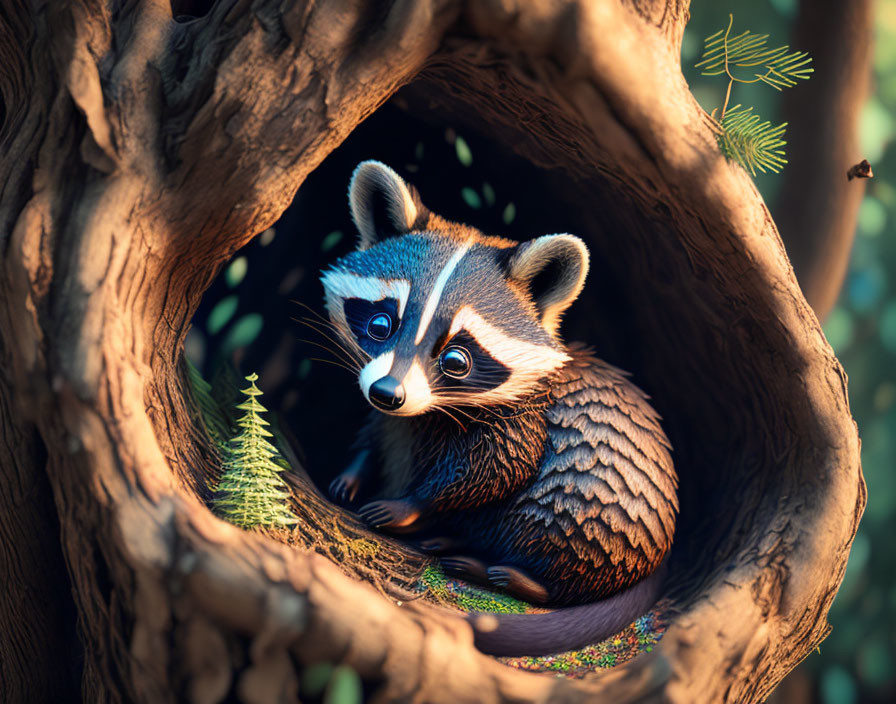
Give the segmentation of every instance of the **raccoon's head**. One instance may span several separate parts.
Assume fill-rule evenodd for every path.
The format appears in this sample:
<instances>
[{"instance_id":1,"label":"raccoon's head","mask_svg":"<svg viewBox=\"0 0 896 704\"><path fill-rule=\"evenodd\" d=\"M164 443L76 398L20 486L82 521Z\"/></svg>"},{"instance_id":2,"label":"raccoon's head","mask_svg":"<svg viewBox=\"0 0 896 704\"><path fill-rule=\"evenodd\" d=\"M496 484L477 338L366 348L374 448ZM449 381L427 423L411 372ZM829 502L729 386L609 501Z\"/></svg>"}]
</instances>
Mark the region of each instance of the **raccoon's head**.
<instances>
[{"instance_id":1,"label":"raccoon's head","mask_svg":"<svg viewBox=\"0 0 896 704\"><path fill-rule=\"evenodd\" d=\"M358 249L334 263L322 276L329 317L358 364L360 389L375 408L396 415L417 415L440 406L492 406L513 402L531 394L540 380L570 360L557 334L561 315L581 292L588 266L588 253L583 241L569 234L547 235L525 243L485 236L475 229L443 220L425 209L415 189L384 164L370 160L357 166L348 189L352 217L360 233Z\"/></svg>"}]
</instances>

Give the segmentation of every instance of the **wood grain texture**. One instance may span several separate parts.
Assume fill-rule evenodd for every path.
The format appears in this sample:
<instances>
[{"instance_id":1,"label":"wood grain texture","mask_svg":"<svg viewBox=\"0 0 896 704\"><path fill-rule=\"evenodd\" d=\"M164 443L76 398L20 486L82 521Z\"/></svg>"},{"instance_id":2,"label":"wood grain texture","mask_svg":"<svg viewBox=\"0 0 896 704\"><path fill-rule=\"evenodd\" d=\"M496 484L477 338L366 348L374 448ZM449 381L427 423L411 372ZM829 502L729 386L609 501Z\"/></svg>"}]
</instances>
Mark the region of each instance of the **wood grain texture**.
<instances>
[{"instance_id":1,"label":"wood grain texture","mask_svg":"<svg viewBox=\"0 0 896 704\"><path fill-rule=\"evenodd\" d=\"M374 701L579 701L600 696L612 701L759 702L821 639L865 499L856 432L846 401L845 377L797 284L773 222L747 175L720 156L706 118L690 94L679 69L679 42L687 12L683 3L554 0L343 2L219 0L202 17L172 19L169 2L80 0L69 3L0 2L0 335L3 341L3 481L51 488L33 494L38 505L1 524L5 555L31 554L8 562L18 581L56 570L53 587L38 598L60 604L55 594L72 593L83 650L65 649L88 701L290 701L302 666L320 660L346 662L369 683ZM179 363L184 335L202 293L234 251L276 221L304 179L366 116L410 81L422 115L473 127L543 168L545 198L572 215L613 287L612 328L582 318L574 338L630 339L628 364L665 418L681 480L681 515L672 555L669 590L679 612L657 650L591 681L572 682L514 671L475 651L469 626L455 616L422 604L397 604L321 555L227 526L211 516L200 499L207 452L191 424ZM37 679L58 651L56 617L46 613L45 625L25 647L36 669L10 668L8 689L46 695ZM353 523L299 483L297 495L310 525L348 530ZM5 601L1 623L26 632ZM23 536L42 536L33 551ZM68 582L58 573L60 552Z\"/></svg>"},{"instance_id":2,"label":"wood grain texture","mask_svg":"<svg viewBox=\"0 0 896 704\"><path fill-rule=\"evenodd\" d=\"M0 572L3 588L0 592L0 700L9 702L78 701L79 674L73 657L80 649L75 626L76 616L63 556L58 540L59 523L54 510L51 488L43 469L47 453L36 430L32 425L16 422L11 405L12 396L8 392L0 394ZM6 387L7 381L0 375L0 386Z\"/></svg>"}]
</instances>

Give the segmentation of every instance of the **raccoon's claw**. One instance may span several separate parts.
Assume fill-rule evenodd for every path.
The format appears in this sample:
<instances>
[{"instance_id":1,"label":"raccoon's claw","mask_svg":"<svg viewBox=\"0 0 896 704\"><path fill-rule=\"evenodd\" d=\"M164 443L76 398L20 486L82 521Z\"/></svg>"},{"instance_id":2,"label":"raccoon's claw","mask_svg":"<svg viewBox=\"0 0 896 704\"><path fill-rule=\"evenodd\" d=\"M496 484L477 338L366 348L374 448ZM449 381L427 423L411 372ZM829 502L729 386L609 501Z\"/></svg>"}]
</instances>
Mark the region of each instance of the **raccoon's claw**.
<instances>
[{"instance_id":1,"label":"raccoon's claw","mask_svg":"<svg viewBox=\"0 0 896 704\"><path fill-rule=\"evenodd\" d=\"M443 553L452 550L458 550L461 546L461 541L445 536L440 536L419 541L415 545L422 551L429 554L434 554Z\"/></svg>"},{"instance_id":2,"label":"raccoon's claw","mask_svg":"<svg viewBox=\"0 0 896 704\"><path fill-rule=\"evenodd\" d=\"M452 556L440 558L440 563L443 569L447 574L477 582L487 583L488 578L486 565L483 562L475 558L464 556Z\"/></svg>"},{"instance_id":3,"label":"raccoon's claw","mask_svg":"<svg viewBox=\"0 0 896 704\"><path fill-rule=\"evenodd\" d=\"M342 504L351 503L357 495L361 484L360 479L357 475L349 474L341 474L334 479L329 486L328 491L334 501Z\"/></svg>"},{"instance_id":4,"label":"raccoon's claw","mask_svg":"<svg viewBox=\"0 0 896 704\"><path fill-rule=\"evenodd\" d=\"M367 503L359 509L358 514L365 523L374 528L401 529L411 525L421 516L418 508L409 502L397 500L381 500Z\"/></svg>"},{"instance_id":5,"label":"raccoon's claw","mask_svg":"<svg viewBox=\"0 0 896 704\"><path fill-rule=\"evenodd\" d=\"M492 566L487 569L487 580L492 586L501 589L518 598L530 603L541 604L548 601L549 595L548 589L517 568L509 566Z\"/></svg>"}]
</instances>

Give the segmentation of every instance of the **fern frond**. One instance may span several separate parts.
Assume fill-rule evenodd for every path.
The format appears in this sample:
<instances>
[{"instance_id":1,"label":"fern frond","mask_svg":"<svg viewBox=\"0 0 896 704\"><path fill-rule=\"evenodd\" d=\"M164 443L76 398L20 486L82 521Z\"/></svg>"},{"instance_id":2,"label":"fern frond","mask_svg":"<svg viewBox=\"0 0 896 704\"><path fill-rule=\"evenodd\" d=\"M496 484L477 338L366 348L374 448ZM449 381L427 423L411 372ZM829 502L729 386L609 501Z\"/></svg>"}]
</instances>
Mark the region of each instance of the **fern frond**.
<instances>
[{"instance_id":1,"label":"fern frond","mask_svg":"<svg viewBox=\"0 0 896 704\"><path fill-rule=\"evenodd\" d=\"M198 412L198 417L203 423L211 438L221 449L231 435L230 425L226 416L216 399L213 397L211 385L203 378L200 372L190 360L186 358L188 375Z\"/></svg>"},{"instance_id":2,"label":"fern frond","mask_svg":"<svg viewBox=\"0 0 896 704\"><path fill-rule=\"evenodd\" d=\"M717 137L721 151L730 159L744 167L755 177L757 171L778 173L786 162L784 148L787 142L783 139L787 123L774 126L768 121L761 121L760 117L752 112L754 108L737 105L728 110L721 121L722 132Z\"/></svg>"},{"instance_id":3,"label":"fern frond","mask_svg":"<svg viewBox=\"0 0 896 704\"><path fill-rule=\"evenodd\" d=\"M753 83L761 81L778 90L795 85L800 80L807 80L814 69L809 65L813 59L805 52L790 52L788 44L772 49L767 48L768 34L756 35L747 30L736 36L731 35L733 15L729 15L729 26L706 38L704 45L704 52L696 67L702 69L701 74L707 76L727 75L730 80L742 83ZM735 75L734 69L754 69L760 67L752 72L753 78L743 78Z\"/></svg>"},{"instance_id":4,"label":"fern frond","mask_svg":"<svg viewBox=\"0 0 896 704\"><path fill-rule=\"evenodd\" d=\"M211 392L213 397L231 425L235 425L237 418L235 407L242 399L240 388L242 380L233 365L228 361L221 361L214 368L211 375Z\"/></svg>"}]
</instances>

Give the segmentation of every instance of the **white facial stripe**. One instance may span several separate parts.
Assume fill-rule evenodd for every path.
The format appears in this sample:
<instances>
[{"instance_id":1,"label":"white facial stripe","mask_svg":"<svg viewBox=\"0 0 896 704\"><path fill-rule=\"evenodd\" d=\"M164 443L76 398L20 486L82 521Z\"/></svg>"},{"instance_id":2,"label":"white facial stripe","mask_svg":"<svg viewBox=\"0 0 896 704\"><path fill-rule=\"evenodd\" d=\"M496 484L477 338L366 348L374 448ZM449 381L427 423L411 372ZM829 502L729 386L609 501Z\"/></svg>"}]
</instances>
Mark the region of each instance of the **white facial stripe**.
<instances>
[{"instance_id":1,"label":"white facial stripe","mask_svg":"<svg viewBox=\"0 0 896 704\"><path fill-rule=\"evenodd\" d=\"M359 376L359 384L365 397L369 400L369 387L376 381L388 375L391 369L394 358L394 352L389 352L375 358L363 367Z\"/></svg>"},{"instance_id":2,"label":"white facial stripe","mask_svg":"<svg viewBox=\"0 0 896 704\"><path fill-rule=\"evenodd\" d=\"M323 275L322 282L327 292L328 304L331 298L358 298L373 302L392 297L398 301L398 315L402 318L410 292L410 281L402 279L383 279L375 277L366 277L347 272L335 270L330 270Z\"/></svg>"},{"instance_id":3,"label":"white facial stripe","mask_svg":"<svg viewBox=\"0 0 896 704\"><path fill-rule=\"evenodd\" d=\"M415 345L419 345L425 335L449 279L461 259L474 243L471 237L455 251L440 272L424 308L419 324L415 340Z\"/></svg>"},{"instance_id":4,"label":"white facial stripe","mask_svg":"<svg viewBox=\"0 0 896 704\"><path fill-rule=\"evenodd\" d=\"M415 361L402 381L405 392L405 402L395 413L402 415L411 415L423 412L431 405L432 393L426 376L419 362Z\"/></svg>"},{"instance_id":5,"label":"white facial stripe","mask_svg":"<svg viewBox=\"0 0 896 704\"><path fill-rule=\"evenodd\" d=\"M450 327L449 338L462 329L470 333L483 348L496 359L514 372L534 372L538 377L558 368L571 359L568 355L547 345L539 345L511 337L490 324L469 306L464 306L456 314Z\"/></svg>"}]
</instances>

